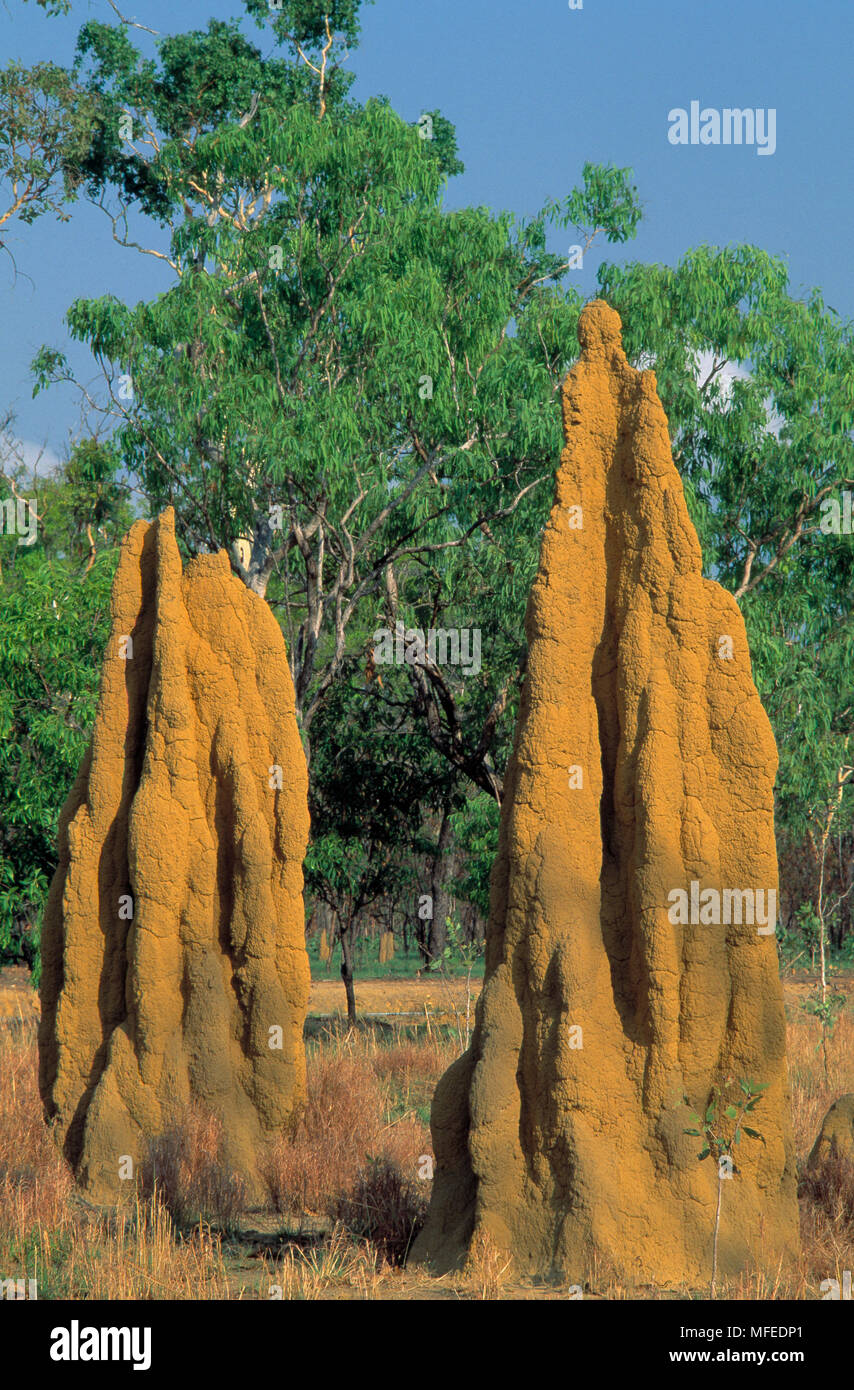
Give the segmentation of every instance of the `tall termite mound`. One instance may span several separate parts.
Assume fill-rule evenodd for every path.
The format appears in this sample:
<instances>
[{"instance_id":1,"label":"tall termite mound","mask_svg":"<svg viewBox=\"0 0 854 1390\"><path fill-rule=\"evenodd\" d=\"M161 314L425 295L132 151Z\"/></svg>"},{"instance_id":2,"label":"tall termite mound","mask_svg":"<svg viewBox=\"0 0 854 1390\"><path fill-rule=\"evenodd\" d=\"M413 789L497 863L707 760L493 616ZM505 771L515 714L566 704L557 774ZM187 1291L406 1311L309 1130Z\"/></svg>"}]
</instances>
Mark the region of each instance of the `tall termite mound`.
<instances>
[{"instance_id":1,"label":"tall termite mound","mask_svg":"<svg viewBox=\"0 0 854 1390\"><path fill-rule=\"evenodd\" d=\"M563 385L564 446L526 621L529 660L501 817L498 857L493 870L484 984L471 1046L441 1079L433 1103L432 1128L437 1168L429 1218L412 1254L442 1270L460 1263L477 1233L487 1233L520 1269L567 1276L581 1286L592 1268L628 1281L672 1285L709 1276L719 1175L714 1156L700 1162L702 1139L689 1135L691 1108L706 1118L716 1083L724 1090L710 1122L723 1139L732 1139L733 1121L724 1112L743 1095L740 1079L766 1087L746 1122L760 1137L741 1134L732 1178L722 1178L718 1271L775 1266L797 1248L797 1213L785 1051L785 1025L774 932L778 880L773 822L774 738L753 682L744 624L733 596L702 577L700 543L689 518L653 373L631 369L622 349L620 317L603 302L593 302L580 315L581 356Z\"/></svg>"},{"instance_id":2,"label":"tall termite mound","mask_svg":"<svg viewBox=\"0 0 854 1390\"><path fill-rule=\"evenodd\" d=\"M244 1177L249 1195L261 1192L259 1168L267 1142L285 1127L305 1097L305 1063L302 1033L310 983L304 936L302 864L309 830L306 764L295 717L294 693L281 631L268 606L231 574L226 552L196 557L183 570L170 509L152 524L137 522L124 540L112 594L112 620L92 741L59 821L59 858L42 931L40 1089L79 1182L96 1201L118 1197L150 1141L165 1133L187 1105L219 1119L223 1160Z\"/></svg>"}]
</instances>

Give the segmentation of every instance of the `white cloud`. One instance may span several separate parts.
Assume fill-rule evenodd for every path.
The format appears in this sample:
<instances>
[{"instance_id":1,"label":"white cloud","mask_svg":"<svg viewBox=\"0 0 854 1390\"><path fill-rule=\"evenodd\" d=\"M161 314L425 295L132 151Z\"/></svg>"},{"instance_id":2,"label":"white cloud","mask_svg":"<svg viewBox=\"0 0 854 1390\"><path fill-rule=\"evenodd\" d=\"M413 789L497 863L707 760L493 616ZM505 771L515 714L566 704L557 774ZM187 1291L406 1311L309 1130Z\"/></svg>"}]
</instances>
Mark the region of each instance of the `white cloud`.
<instances>
[{"instance_id":1,"label":"white cloud","mask_svg":"<svg viewBox=\"0 0 854 1390\"><path fill-rule=\"evenodd\" d=\"M751 375L749 369L741 365L728 362L720 369L716 377L725 404L731 400L733 382L737 379L748 380ZM698 385L705 381L714 364L715 358L711 351L704 351L699 356L697 362L696 378ZM769 397L763 402L766 413L768 432L778 437L783 422L781 418L773 409L773 400Z\"/></svg>"},{"instance_id":2,"label":"white cloud","mask_svg":"<svg viewBox=\"0 0 854 1390\"><path fill-rule=\"evenodd\" d=\"M732 393L732 384L737 379L748 379L750 375L749 370L737 364L727 362L719 371L715 377L724 400L730 401ZM706 381L716 360L713 351L704 351L699 356L697 361L696 378L699 385Z\"/></svg>"},{"instance_id":3,"label":"white cloud","mask_svg":"<svg viewBox=\"0 0 854 1390\"><path fill-rule=\"evenodd\" d=\"M60 458L47 444L18 438L6 432L0 441L0 467L8 468L22 463L30 477L34 474L41 477L46 477L62 464Z\"/></svg>"}]
</instances>

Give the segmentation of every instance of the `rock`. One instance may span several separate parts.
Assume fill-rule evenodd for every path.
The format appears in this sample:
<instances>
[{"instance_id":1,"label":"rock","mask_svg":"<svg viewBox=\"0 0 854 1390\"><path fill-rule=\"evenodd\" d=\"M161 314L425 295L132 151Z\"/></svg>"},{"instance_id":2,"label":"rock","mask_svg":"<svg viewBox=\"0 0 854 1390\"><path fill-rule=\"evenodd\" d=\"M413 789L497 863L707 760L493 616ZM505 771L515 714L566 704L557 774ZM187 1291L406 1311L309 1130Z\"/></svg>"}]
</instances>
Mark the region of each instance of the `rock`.
<instances>
[{"instance_id":1,"label":"rock","mask_svg":"<svg viewBox=\"0 0 854 1390\"><path fill-rule=\"evenodd\" d=\"M744 624L733 596L701 576L701 549L686 506L653 373L632 370L622 350L619 316L601 301L586 306L578 325L582 355L563 385L564 449L526 621L530 655L502 808L498 855L493 871L484 983L470 1048L439 1081L431 1114L436 1170L429 1216L412 1254L440 1271L461 1265L475 1236L489 1235L520 1272L558 1275L582 1286L593 1270L628 1282L675 1286L710 1278L718 1176L714 1160L701 1162L684 1098L704 1114L714 1085L731 1077L724 1098L740 1097L739 1077L767 1087L747 1122L762 1138L743 1137L736 1152L739 1173L723 1183L718 1269L723 1276L756 1262L769 1268L798 1249L798 1218L785 1051L785 1023L775 941L777 869L773 822L775 741L752 679ZM708 922L716 909L747 919L748 899L723 897L725 890L753 890L772 927ZM699 901L708 923L691 924Z\"/></svg>"},{"instance_id":2,"label":"rock","mask_svg":"<svg viewBox=\"0 0 854 1390\"><path fill-rule=\"evenodd\" d=\"M259 1162L267 1145L305 1100L305 1060L302 1033L309 989L302 893L302 865L309 828L306 764L295 717L293 688L281 631L267 605L232 576L226 553L196 557L182 570L171 508L151 525L137 521L124 541L112 593L112 621L91 745L59 820L59 865L52 883L42 933L40 1084L43 1101L81 1186L96 1201L110 1201L133 1186L119 1176L147 1154L148 1141L163 1134L188 1103L221 1121L222 1160L242 1175L250 1198L262 1195Z\"/></svg>"},{"instance_id":3,"label":"rock","mask_svg":"<svg viewBox=\"0 0 854 1390\"><path fill-rule=\"evenodd\" d=\"M824 1118L807 1162L807 1169L811 1170L821 1166L828 1159L837 1155L854 1163L854 1094L850 1093L839 1098L830 1108Z\"/></svg>"}]
</instances>

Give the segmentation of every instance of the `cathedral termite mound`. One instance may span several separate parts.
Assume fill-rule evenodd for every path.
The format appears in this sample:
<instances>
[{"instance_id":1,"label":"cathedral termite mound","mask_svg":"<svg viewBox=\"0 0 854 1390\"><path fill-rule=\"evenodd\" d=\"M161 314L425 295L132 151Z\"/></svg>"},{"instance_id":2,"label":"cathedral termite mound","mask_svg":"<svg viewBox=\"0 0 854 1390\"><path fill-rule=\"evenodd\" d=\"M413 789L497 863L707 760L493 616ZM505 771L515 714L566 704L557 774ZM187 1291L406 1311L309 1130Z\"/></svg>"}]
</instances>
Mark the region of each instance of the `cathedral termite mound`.
<instances>
[{"instance_id":1,"label":"cathedral termite mound","mask_svg":"<svg viewBox=\"0 0 854 1390\"><path fill-rule=\"evenodd\" d=\"M302 1033L310 983L304 936L302 864L309 830L306 764L295 717L294 693L281 630L267 605L231 574L226 553L198 556L182 569L171 509L151 524L137 522L125 539L113 587L111 624L91 745L59 820L59 864L52 884L42 934L40 1086L46 1109L81 1186L97 1201L119 1197L150 1141L165 1133L185 1106L195 1106L220 1121L223 1161L240 1174L251 1198L262 1194L260 1171L265 1146L288 1125L305 1100L305 1062Z\"/></svg>"},{"instance_id":2,"label":"cathedral termite mound","mask_svg":"<svg viewBox=\"0 0 854 1390\"><path fill-rule=\"evenodd\" d=\"M716 1085L724 1091L714 1122L725 1139L746 1080L765 1088L736 1149L736 1169L723 1186L718 1256L720 1274L772 1267L798 1250L798 1218L785 1051L785 1024L775 938L777 874L772 801L778 754L753 681L744 623L734 597L702 576L700 547L686 505L653 372L633 370L623 353L619 315L596 301L579 318L580 359L564 381L562 402L565 443L526 620L529 659L500 823L499 849L493 872L484 982L471 1046L439 1082L431 1116L437 1170L430 1211L412 1256L442 1271L464 1262L475 1236L486 1233L518 1269L584 1283L593 1268L632 1284L683 1285L709 1277L719 1180L714 1160L699 1161L702 1139L689 1134L691 1109L705 1117Z\"/></svg>"}]
</instances>

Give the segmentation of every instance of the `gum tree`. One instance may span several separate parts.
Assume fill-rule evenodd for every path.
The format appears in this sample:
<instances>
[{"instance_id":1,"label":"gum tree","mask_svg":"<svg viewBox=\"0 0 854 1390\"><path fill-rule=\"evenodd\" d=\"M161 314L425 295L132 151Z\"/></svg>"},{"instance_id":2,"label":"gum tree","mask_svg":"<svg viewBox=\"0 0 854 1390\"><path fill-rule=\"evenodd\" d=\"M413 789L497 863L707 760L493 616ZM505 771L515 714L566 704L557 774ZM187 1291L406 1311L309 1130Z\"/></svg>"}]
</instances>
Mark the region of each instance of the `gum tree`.
<instances>
[{"instance_id":1,"label":"gum tree","mask_svg":"<svg viewBox=\"0 0 854 1390\"><path fill-rule=\"evenodd\" d=\"M87 24L79 39L79 77L100 94L102 117L86 166L89 194L103 205L118 240L160 260L168 287L156 300L131 307L111 297L72 304L68 320L73 336L89 345L105 372L117 449L156 507L175 504L181 541L189 552L226 547L237 575L273 605L286 632L305 738L348 655L371 659L363 634L374 617L435 606L434 573L454 570L435 615L465 596L473 564L475 594L497 579L499 608L522 603L560 441L554 397L577 319L579 296L559 289L569 262L545 251L546 211L525 224L477 208L447 213L440 202L445 181L460 168L452 130L437 111L407 125L383 99L352 103L342 55L358 38L357 5L283 5L279 11L251 2L249 12L272 29L282 55L264 60L233 23L158 41L157 60L145 57L124 27ZM509 673L495 652L486 665L489 688L470 703L429 670L408 671L410 713L426 722L434 747L464 775L495 793L494 740L518 670L518 641ZM616 241L631 235L640 213L626 171L587 168L583 185L557 210ZM69 375L62 355L45 349L36 362L39 386ZM143 246L130 224L140 211L161 228L160 242Z\"/></svg>"},{"instance_id":2,"label":"gum tree","mask_svg":"<svg viewBox=\"0 0 854 1390\"><path fill-rule=\"evenodd\" d=\"M16 220L28 224L50 211L60 220L68 221L68 205L75 200L81 179L80 163L89 147L97 105L96 94L83 90L65 69L49 61L28 68L14 60L0 71L0 246L6 246L7 226Z\"/></svg>"}]
</instances>

